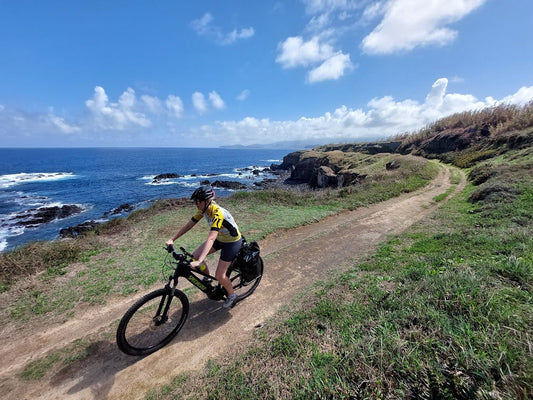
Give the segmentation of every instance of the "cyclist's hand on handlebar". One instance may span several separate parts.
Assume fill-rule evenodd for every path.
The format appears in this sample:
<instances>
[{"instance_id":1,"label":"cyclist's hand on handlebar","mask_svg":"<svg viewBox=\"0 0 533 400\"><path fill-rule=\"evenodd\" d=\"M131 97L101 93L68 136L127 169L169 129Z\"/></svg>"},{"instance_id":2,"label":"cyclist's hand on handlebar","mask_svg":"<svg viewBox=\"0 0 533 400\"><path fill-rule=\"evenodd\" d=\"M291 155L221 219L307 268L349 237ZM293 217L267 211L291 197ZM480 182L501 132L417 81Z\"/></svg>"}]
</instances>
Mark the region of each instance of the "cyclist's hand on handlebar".
<instances>
[{"instance_id":1,"label":"cyclist's hand on handlebar","mask_svg":"<svg viewBox=\"0 0 533 400\"><path fill-rule=\"evenodd\" d=\"M165 244L166 244L166 249L168 253L169 251L169 253L173 251L174 251L173 243L174 243L172 239L168 240Z\"/></svg>"}]
</instances>

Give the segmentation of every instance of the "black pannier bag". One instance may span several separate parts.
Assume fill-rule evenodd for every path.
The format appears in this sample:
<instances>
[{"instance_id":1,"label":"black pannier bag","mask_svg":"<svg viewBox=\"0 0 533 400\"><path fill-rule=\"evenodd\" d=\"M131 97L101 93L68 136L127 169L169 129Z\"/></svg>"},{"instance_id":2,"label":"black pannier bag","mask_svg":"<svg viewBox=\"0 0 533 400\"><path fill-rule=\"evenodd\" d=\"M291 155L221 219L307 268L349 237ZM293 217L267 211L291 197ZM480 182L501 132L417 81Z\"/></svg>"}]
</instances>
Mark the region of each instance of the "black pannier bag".
<instances>
[{"instance_id":1,"label":"black pannier bag","mask_svg":"<svg viewBox=\"0 0 533 400\"><path fill-rule=\"evenodd\" d=\"M238 266L242 273L242 276L244 283L248 283L252 281L259 276L260 272L260 248L258 243L254 241L250 242L243 241L243 244L238 254Z\"/></svg>"}]
</instances>

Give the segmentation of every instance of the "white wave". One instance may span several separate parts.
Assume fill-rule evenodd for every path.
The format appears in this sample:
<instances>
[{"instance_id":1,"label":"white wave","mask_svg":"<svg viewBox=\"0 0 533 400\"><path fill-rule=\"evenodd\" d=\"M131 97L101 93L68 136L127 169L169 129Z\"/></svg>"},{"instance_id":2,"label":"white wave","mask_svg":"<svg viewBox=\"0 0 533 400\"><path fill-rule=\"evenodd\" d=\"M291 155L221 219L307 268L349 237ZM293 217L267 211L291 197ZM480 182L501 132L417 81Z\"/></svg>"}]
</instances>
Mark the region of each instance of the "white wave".
<instances>
[{"instance_id":1,"label":"white wave","mask_svg":"<svg viewBox=\"0 0 533 400\"><path fill-rule=\"evenodd\" d=\"M3 252L7 248L8 244L7 238L17 236L24 234L25 228L21 226L7 225L3 223L1 216L0 217L0 252Z\"/></svg>"},{"instance_id":2,"label":"white wave","mask_svg":"<svg viewBox=\"0 0 533 400\"><path fill-rule=\"evenodd\" d=\"M68 172L45 172L41 173L23 173L0 175L0 188L6 188L14 186L19 184L32 182L49 181L53 181L72 178L76 176L75 174Z\"/></svg>"}]
</instances>

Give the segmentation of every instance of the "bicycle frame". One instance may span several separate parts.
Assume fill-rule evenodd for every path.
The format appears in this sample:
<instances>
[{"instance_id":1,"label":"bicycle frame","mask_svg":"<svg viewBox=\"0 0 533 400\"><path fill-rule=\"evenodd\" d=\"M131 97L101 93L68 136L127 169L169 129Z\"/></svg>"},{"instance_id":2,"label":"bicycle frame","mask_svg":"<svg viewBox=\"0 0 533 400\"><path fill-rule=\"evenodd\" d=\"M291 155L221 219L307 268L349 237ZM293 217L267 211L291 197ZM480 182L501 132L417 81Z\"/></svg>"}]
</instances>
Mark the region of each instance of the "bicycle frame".
<instances>
[{"instance_id":1,"label":"bicycle frame","mask_svg":"<svg viewBox=\"0 0 533 400\"><path fill-rule=\"evenodd\" d=\"M226 295L226 291L219 283L216 287L209 283L203 282L196 274L209 278L217 282L215 277L197 270L193 270L190 266L190 261L188 258L192 259L192 254L188 253L184 248L179 248L184 254L176 253L173 248L174 247L169 246L168 251L177 262L174 274L170 276L166 287L171 290L172 296L178 284L179 277L183 277L205 294L211 299L216 300L222 299Z\"/></svg>"}]
</instances>

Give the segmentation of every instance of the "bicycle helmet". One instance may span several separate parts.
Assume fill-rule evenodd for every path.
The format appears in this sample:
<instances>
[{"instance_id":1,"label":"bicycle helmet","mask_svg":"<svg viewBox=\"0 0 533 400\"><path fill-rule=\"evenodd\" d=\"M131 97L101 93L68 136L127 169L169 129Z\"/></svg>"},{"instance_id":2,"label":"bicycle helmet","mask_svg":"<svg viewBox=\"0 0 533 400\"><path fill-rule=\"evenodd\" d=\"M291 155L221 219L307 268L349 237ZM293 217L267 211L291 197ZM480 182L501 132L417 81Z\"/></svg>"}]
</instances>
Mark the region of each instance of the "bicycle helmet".
<instances>
[{"instance_id":1,"label":"bicycle helmet","mask_svg":"<svg viewBox=\"0 0 533 400\"><path fill-rule=\"evenodd\" d=\"M214 192L213 188L209 185L203 185L205 186L201 186L195 190L191 196L191 200L196 200L201 201L208 200L214 198Z\"/></svg>"}]
</instances>

